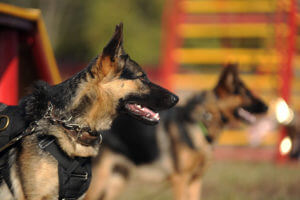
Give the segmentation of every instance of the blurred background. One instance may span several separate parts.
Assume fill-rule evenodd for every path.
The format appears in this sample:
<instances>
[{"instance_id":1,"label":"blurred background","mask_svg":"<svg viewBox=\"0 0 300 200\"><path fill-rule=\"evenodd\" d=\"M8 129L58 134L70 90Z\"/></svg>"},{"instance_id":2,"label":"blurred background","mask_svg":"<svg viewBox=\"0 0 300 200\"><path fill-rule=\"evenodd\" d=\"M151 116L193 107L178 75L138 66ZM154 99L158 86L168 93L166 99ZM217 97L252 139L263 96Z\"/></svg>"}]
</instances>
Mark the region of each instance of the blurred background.
<instances>
[{"instance_id":1,"label":"blurred background","mask_svg":"<svg viewBox=\"0 0 300 200\"><path fill-rule=\"evenodd\" d=\"M134 58L143 65L153 66L157 66L159 61L160 51L161 23L161 17L164 1L158 0L147 1L133 0L114 0L110 1L88 0L66 0L62 1L58 0L0 0L2 2L27 8L37 8L41 9L42 13L58 65L63 71L68 70L72 70L79 65L84 65L101 52L104 46L113 34L115 25L121 22L125 25L124 33L125 37L124 43L129 54L134 55ZM72 69L67 69L69 67Z\"/></svg>"},{"instance_id":2,"label":"blurred background","mask_svg":"<svg viewBox=\"0 0 300 200\"><path fill-rule=\"evenodd\" d=\"M242 78L250 88L270 105L270 113L249 127L237 126L228 128L221 136L215 149L215 160L205 177L203 194L205 199L300 199L300 171L300 129L299 124L300 96L300 18L299 11L300 1L296 0L128 0L111 0L107 1L91 0L0 0L0 92L0 100L10 104L17 103L18 98L22 97L33 80L42 79L55 83L67 78L87 65L90 60L100 52L113 33L115 25L124 22L124 46L129 55L145 68L153 79L179 94L182 103L193 92L213 87L224 64L230 62L238 63ZM121 199L171 199L171 193L165 183L155 186L134 181ZM41 14L35 9L21 9L17 7L41 9Z\"/></svg>"}]
</instances>

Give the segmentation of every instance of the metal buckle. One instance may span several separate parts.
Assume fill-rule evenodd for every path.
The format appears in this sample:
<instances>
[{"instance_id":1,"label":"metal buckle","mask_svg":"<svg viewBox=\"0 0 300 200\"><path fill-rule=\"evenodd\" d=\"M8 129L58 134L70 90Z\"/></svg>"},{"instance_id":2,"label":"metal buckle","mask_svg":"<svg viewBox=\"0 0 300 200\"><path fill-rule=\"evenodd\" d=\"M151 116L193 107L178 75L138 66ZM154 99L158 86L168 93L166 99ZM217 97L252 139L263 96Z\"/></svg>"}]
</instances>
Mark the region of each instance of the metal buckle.
<instances>
[{"instance_id":1,"label":"metal buckle","mask_svg":"<svg viewBox=\"0 0 300 200\"><path fill-rule=\"evenodd\" d=\"M48 139L45 139L41 140L38 144L38 145L41 149L45 149L47 147L55 141L55 139L51 139L50 142Z\"/></svg>"},{"instance_id":2,"label":"metal buckle","mask_svg":"<svg viewBox=\"0 0 300 200\"><path fill-rule=\"evenodd\" d=\"M5 130L8 126L10 122L10 120L8 116L6 115L0 115L0 119L4 118L5 120L6 118L6 122L4 126L2 127L0 127L0 131L1 131Z\"/></svg>"},{"instance_id":3,"label":"metal buckle","mask_svg":"<svg viewBox=\"0 0 300 200\"><path fill-rule=\"evenodd\" d=\"M99 144L102 144L103 138L101 132L100 135Z\"/></svg>"},{"instance_id":4,"label":"metal buckle","mask_svg":"<svg viewBox=\"0 0 300 200\"><path fill-rule=\"evenodd\" d=\"M88 178L88 173L86 172L83 174L75 173L71 173L71 176L77 178L81 178L85 180L89 179Z\"/></svg>"}]
</instances>

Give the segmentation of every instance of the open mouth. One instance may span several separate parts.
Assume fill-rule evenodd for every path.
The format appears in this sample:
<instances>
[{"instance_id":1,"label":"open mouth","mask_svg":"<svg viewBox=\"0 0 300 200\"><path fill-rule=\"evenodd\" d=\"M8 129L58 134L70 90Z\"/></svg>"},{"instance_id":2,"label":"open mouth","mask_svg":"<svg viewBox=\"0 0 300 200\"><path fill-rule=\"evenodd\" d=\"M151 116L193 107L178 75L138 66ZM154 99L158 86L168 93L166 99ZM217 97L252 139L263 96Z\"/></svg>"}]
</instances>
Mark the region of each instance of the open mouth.
<instances>
[{"instance_id":1,"label":"open mouth","mask_svg":"<svg viewBox=\"0 0 300 200\"><path fill-rule=\"evenodd\" d=\"M238 116L242 119L249 123L251 123L251 124L256 122L256 116L252 114L243 108L238 108L237 111Z\"/></svg>"},{"instance_id":2,"label":"open mouth","mask_svg":"<svg viewBox=\"0 0 300 200\"><path fill-rule=\"evenodd\" d=\"M143 106L135 103L127 103L126 102L125 107L130 113L131 114L137 117L142 118L142 119L152 123L156 123L159 122L160 118L159 113L154 112L154 111L149 108Z\"/></svg>"}]
</instances>

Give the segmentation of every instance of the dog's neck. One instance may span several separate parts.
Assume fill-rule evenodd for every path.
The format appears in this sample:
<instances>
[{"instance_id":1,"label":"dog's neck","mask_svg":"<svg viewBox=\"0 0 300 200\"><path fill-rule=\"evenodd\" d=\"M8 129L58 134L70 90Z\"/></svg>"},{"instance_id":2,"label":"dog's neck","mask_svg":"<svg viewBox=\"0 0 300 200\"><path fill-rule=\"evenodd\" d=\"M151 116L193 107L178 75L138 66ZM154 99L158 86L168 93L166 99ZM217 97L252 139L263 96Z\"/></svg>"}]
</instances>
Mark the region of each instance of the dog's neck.
<instances>
[{"instance_id":1,"label":"dog's neck","mask_svg":"<svg viewBox=\"0 0 300 200\"><path fill-rule=\"evenodd\" d=\"M193 124L200 127L203 132L203 127L206 132L205 134L208 140L215 141L227 123L227 119L223 112L218 108L218 99L214 92L215 91L204 91L194 96L188 100L184 107L186 111L185 115L188 122Z\"/></svg>"},{"instance_id":2,"label":"dog's neck","mask_svg":"<svg viewBox=\"0 0 300 200\"><path fill-rule=\"evenodd\" d=\"M41 119L37 121L37 134L42 135L51 135L55 137L60 147L71 157L79 156L80 157L88 157L97 155L98 149L100 144L102 140L102 136L100 131L98 132L93 132L89 127L83 126L80 124L76 124L72 119L72 117L62 117L57 116L54 112L55 109L51 103L49 103L49 106L45 114Z\"/></svg>"},{"instance_id":3,"label":"dog's neck","mask_svg":"<svg viewBox=\"0 0 300 200\"><path fill-rule=\"evenodd\" d=\"M89 146L83 145L77 141L76 142L76 138L71 136L60 127L53 127L48 131L47 135L52 135L57 138L57 142L64 152L71 157L93 157L97 155L98 153L99 148L100 144Z\"/></svg>"},{"instance_id":4,"label":"dog's neck","mask_svg":"<svg viewBox=\"0 0 300 200\"><path fill-rule=\"evenodd\" d=\"M89 88L92 92L88 93L79 89L73 100L73 104L69 107L68 112L73 118L72 123L78 124L82 127L88 127L90 130L100 132L108 130L111 126L113 120L117 115L115 107L116 107L116 102L111 102L108 93L101 91L101 87L94 87L98 84L92 83L91 85L91 81L81 83L82 85L78 88ZM58 142L64 151L66 151L69 155L74 156L79 156L83 157L90 156L94 156L98 153L99 143L91 146L82 145L82 143L74 137L70 136L69 132L60 127L56 127L57 131L51 133L58 138Z\"/></svg>"}]
</instances>

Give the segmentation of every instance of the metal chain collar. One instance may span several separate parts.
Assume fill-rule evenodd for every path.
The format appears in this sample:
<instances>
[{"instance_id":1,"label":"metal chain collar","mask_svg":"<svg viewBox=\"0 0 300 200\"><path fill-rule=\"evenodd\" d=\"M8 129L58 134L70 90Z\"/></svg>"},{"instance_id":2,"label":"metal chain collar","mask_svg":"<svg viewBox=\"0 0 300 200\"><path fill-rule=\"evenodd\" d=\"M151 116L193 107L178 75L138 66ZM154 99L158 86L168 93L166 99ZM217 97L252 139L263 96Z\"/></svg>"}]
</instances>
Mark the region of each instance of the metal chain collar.
<instances>
[{"instance_id":1,"label":"metal chain collar","mask_svg":"<svg viewBox=\"0 0 300 200\"><path fill-rule=\"evenodd\" d=\"M69 130L72 130L78 133L78 137L82 137L81 136L83 132L87 132L91 135L94 135L93 131L88 127L83 127L78 124L72 123L70 123L72 119L72 116L66 119L59 119L54 116L53 111L54 108L51 102L48 102L48 107L43 117L43 118L48 120L53 124L58 124ZM102 136L100 133L100 145L102 142Z\"/></svg>"},{"instance_id":2,"label":"metal chain collar","mask_svg":"<svg viewBox=\"0 0 300 200\"><path fill-rule=\"evenodd\" d=\"M65 120L63 119L57 119L53 114L53 106L50 101L48 104L48 107L42 119L46 119L48 120L53 124L59 124L65 128L69 130L73 130L78 133L78 137L77 140L81 136L83 132L87 132L92 135L93 135L93 131L88 127L81 127L80 125L72 123L70 123L72 116L69 118ZM32 121L29 125L21 134L10 140L7 144L0 148L0 152L1 152L14 144L20 140L24 137L30 135L34 133L38 124L38 121ZM99 134L100 140L100 145L102 142L102 136L103 135Z\"/></svg>"}]
</instances>

